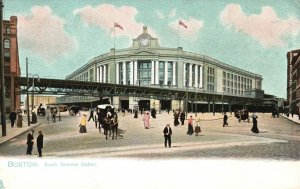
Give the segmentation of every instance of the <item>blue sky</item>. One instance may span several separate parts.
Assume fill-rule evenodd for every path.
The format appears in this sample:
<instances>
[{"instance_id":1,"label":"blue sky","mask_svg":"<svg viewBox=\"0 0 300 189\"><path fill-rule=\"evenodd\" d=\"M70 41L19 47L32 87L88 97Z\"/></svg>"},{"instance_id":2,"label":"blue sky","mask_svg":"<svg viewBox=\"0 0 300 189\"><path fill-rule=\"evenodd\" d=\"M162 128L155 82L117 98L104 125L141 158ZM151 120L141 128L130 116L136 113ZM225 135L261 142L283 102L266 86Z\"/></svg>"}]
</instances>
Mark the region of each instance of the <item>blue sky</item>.
<instances>
[{"instance_id":1,"label":"blue sky","mask_svg":"<svg viewBox=\"0 0 300 189\"><path fill-rule=\"evenodd\" d=\"M112 28L115 21L125 29L123 30L116 28L116 49L125 48L131 46L131 39L137 37L142 31L142 26L147 25L151 34L159 39L160 46L169 47L177 47L178 42L177 37L178 20L182 20L187 25L187 29L180 27L180 45L184 50L207 55L226 63L255 73L261 74L263 78L263 89L267 93L286 98L286 70L287 66L286 53L291 50L300 48L300 0L246 0L240 1L218 0L137 0L133 1L116 0L112 1L90 0L4 0L4 20L13 15L18 17L19 60L21 65L22 75L25 75L25 58L29 58L29 72L44 77L63 78L85 64L94 57L107 52L113 47L113 37Z\"/></svg>"}]
</instances>

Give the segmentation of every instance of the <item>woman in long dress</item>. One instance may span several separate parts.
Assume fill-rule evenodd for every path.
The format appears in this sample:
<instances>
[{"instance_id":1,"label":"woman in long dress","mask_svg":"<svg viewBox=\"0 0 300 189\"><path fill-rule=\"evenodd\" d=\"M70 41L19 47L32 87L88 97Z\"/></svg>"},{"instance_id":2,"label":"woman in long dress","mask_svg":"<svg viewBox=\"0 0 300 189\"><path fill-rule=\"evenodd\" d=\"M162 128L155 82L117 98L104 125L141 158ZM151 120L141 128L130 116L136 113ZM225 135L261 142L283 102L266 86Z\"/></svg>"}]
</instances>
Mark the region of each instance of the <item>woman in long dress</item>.
<instances>
[{"instance_id":1,"label":"woman in long dress","mask_svg":"<svg viewBox=\"0 0 300 189\"><path fill-rule=\"evenodd\" d=\"M255 133L259 133L259 131L257 125L257 119L258 117L257 116L253 114L252 118L253 120L253 127L251 129L252 132Z\"/></svg>"},{"instance_id":2,"label":"woman in long dress","mask_svg":"<svg viewBox=\"0 0 300 189\"><path fill-rule=\"evenodd\" d=\"M17 119L18 117L17 122L17 127L19 128L23 127L22 126L23 117L21 113L18 113Z\"/></svg>"},{"instance_id":3,"label":"woman in long dress","mask_svg":"<svg viewBox=\"0 0 300 189\"><path fill-rule=\"evenodd\" d=\"M199 134L201 132L200 123L200 118L197 118L196 121L195 131L195 135L198 136L198 132Z\"/></svg>"},{"instance_id":4,"label":"woman in long dress","mask_svg":"<svg viewBox=\"0 0 300 189\"><path fill-rule=\"evenodd\" d=\"M174 126L178 126L179 124L179 120L178 122L179 117L179 113L176 111L175 110L174 117Z\"/></svg>"},{"instance_id":5,"label":"woman in long dress","mask_svg":"<svg viewBox=\"0 0 300 189\"><path fill-rule=\"evenodd\" d=\"M80 129L79 132L82 133L86 133L87 132L86 125L86 114L83 114L83 117L81 118L80 125L79 124Z\"/></svg>"},{"instance_id":6,"label":"woman in long dress","mask_svg":"<svg viewBox=\"0 0 300 189\"><path fill-rule=\"evenodd\" d=\"M193 118L191 115L190 118L188 120L188 129L187 133L188 135L192 135L194 133L193 128Z\"/></svg>"},{"instance_id":7,"label":"woman in long dress","mask_svg":"<svg viewBox=\"0 0 300 189\"><path fill-rule=\"evenodd\" d=\"M149 112L146 112L144 115L143 119L144 123L144 125L145 129L149 129L150 127L150 120L149 122L150 118Z\"/></svg>"}]
</instances>

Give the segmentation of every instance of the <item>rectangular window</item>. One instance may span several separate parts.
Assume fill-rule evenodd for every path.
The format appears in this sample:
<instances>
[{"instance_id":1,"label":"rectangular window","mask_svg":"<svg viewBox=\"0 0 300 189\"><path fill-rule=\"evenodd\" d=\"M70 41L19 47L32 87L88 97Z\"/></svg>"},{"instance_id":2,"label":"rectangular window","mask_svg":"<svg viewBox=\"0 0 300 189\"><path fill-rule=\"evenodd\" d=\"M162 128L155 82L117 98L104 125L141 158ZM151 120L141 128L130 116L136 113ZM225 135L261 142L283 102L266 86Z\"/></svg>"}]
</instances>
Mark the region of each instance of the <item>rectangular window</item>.
<instances>
[{"instance_id":1,"label":"rectangular window","mask_svg":"<svg viewBox=\"0 0 300 189\"><path fill-rule=\"evenodd\" d=\"M6 61L10 61L10 53L8 52L4 52L4 60Z\"/></svg>"}]
</instances>

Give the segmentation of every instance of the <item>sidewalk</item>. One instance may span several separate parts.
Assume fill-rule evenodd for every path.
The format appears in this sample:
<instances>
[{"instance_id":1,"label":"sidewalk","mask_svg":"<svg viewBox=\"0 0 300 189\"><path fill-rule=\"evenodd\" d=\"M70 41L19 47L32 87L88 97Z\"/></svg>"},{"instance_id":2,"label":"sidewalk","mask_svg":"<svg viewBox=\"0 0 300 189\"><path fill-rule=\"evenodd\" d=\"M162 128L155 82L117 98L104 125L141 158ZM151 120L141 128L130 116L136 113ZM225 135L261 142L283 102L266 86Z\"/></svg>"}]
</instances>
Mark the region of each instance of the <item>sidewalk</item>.
<instances>
[{"instance_id":1,"label":"sidewalk","mask_svg":"<svg viewBox=\"0 0 300 189\"><path fill-rule=\"evenodd\" d=\"M291 113L288 118L284 113L284 115L280 114L280 116L285 117L283 118L289 119L289 120L294 122L300 124L300 120L298 115L295 114L292 118Z\"/></svg>"},{"instance_id":2,"label":"sidewalk","mask_svg":"<svg viewBox=\"0 0 300 189\"><path fill-rule=\"evenodd\" d=\"M24 118L23 116L23 127L19 128L16 126L16 122L15 125L12 129L11 125L10 120L7 120L6 123L6 136L2 136L2 125L0 125L1 129L0 128L1 132L0 139L0 144L4 143L26 132L32 129L33 129L38 126L42 124L40 123L34 124L30 124L30 126L28 126L27 118Z\"/></svg>"}]
</instances>

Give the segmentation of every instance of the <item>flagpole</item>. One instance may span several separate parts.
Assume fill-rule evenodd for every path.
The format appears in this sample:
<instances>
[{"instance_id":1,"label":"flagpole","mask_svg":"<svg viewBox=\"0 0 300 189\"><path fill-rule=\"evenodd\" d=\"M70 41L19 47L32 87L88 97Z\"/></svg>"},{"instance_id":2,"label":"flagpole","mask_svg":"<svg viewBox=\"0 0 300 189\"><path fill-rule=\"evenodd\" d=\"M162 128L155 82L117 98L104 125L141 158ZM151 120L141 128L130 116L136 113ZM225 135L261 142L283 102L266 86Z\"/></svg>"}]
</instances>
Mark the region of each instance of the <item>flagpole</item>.
<instances>
[{"instance_id":1,"label":"flagpole","mask_svg":"<svg viewBox=\"0 0 300 189\"><path fill-rule=\"evenodd\" d=\"M114 30L114 50L115 48L115 26L113 26Z\"/></svg>"},{"instance_id":2,"label":"flagpole","mask_svg":"<svg viewBox=\"0 0 300 189\"><path fill-rule=\"evenodd\" d=\"M180 29L179 24L180 26L179 22L178 20L178 48L180 43L179 38L179 33Z\"/></svg>"}]
</instances>

